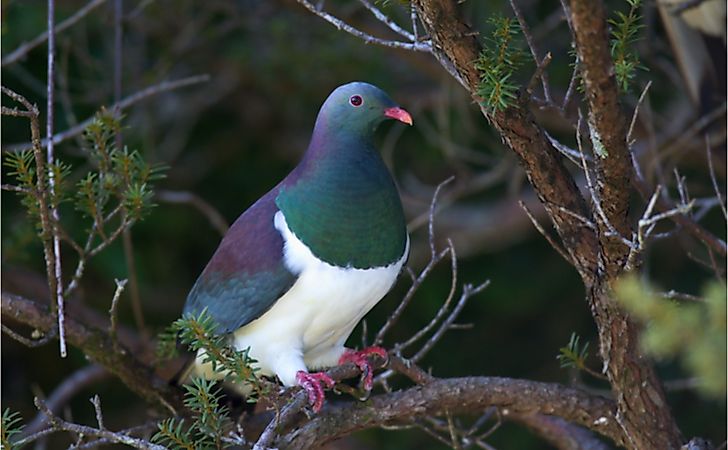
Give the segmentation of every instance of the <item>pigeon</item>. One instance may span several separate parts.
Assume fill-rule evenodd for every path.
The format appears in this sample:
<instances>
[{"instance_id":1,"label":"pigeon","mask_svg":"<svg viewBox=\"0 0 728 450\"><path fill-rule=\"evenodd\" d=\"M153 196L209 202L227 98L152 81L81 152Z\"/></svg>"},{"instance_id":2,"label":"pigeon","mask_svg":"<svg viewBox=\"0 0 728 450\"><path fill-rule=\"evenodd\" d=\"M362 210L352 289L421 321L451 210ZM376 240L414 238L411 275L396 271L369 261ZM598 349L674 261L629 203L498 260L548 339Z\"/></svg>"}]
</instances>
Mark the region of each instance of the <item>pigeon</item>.
<instances>
[{"instance_id":1,"label":"pigeon","mask_svg":"<svg viewBox=\"0 0 728 450\"><path fill-rule=\"evenodd\" d=\"M392 288L408 256L409 242L401 200L394 181L374 144L375 129L388 118L412 125L412 117L378 87L364 82L352 82L334 89L319 111L308 148L300 162L282 181L253 204L234 222L188 295L183 314L199 315L205 309L217 325L216 332L228 336L230 344L240 351L247 350L260 374L278 378L284 386L302 386L313 409L317 413L324 403L324 387L331 388L335 382L322 369L349 362L355 363L364 373L364 387L371 390L372 372L368 358L374 354L386 359L386 351L380 347L370 347L357 351L346 348L344 344L356 325ZM209 379L222 379L224 374L214 372L200 349L191 372Z\"/></svg>"}]
</instances>

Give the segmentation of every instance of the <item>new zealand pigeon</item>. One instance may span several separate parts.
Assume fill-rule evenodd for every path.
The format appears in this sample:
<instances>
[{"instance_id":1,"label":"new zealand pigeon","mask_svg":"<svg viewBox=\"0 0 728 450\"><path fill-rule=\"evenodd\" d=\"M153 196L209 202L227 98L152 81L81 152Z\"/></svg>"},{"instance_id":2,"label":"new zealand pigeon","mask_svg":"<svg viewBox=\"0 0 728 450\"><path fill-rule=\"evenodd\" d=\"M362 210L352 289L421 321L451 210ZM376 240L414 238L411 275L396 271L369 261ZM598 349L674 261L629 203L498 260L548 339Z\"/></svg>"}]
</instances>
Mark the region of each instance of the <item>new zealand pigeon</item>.
<instances>
[{"instance_id":1,"label":"new zealand pigeon","mask_svg":"<svg viewBox=\"0 0 728 450\"><path fill-rule=\"evenodd\" d=\"M277 376L285 386L301 385L306 391L315 412L323 405L323 384L330 388L334 382L324 373L307 372L350 361L356 363L366 375L364 387L371 388L371 371L366 357L373 354L387 356L383 349L375 346L356 352L343 346L357 323L392 287L408 255L409 243L401 201L393 179L374 145L374 131L387 117L412 125L411 115L395 104L386 93L371 84L353 82L339 87L331 93L319 111L309 146L301 162L286 178L256 202L235 221L190 292L183 313L199 314L205 308L238 350L248 349L263 375ZM198 353L193 371L208 378L222 378L203 362L204 355Z\"/></svg>"}]
</instances>

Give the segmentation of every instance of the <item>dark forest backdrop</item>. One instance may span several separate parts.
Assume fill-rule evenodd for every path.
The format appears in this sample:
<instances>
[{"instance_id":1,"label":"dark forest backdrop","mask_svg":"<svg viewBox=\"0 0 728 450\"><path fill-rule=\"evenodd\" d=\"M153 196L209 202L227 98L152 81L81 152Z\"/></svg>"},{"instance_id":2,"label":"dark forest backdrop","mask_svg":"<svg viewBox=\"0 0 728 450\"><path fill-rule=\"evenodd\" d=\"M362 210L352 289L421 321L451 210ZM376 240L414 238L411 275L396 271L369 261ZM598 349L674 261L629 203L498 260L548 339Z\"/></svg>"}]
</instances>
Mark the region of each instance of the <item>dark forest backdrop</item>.
<instances>
[{"instance_id":1,"label":"dark forest backdrop","mask_svg":"<svg viewBox=\"0 0 728 450\"><path fill-rule=\"evenodd\" d=\"M588 367L600 372L597 332L579 275L539 234L517 201L522 200L548 231L552 228L514 153L508 150L471 98L432 55L371 45L331 26L293 1L128 1L89 2L93 10L56 35L55 132L73 128L100 110L158 83L205 75L182 87L153 93L125 108L120 140L150 163L166 165L166 178L153 182L155 207L125 235L90 260L78 290L67 299L67 315L105 326L117 279L130 279L118 305L119 335L139 352L151 352L131 343L131 337L151 338L180 315L187 292L219 242L222 229L294 167L304 151L320 104L334 87L352 80L368 81L381 87L414 116L414 127L386 123L379 132L380 147L399 184L413 240L409 265L418 272L428 261L427 217L435 186L454 174L454 181L442 189L434 224L440 249L450 237L459 258L459 280L477 283L489 278L491 285L469 301L457 322L470 325L449 331L420 365L439 377L489 375L570 384L608 393L608 385L573 368L562 368L556 357L574 332L589 345ZM725 29L715 67L718 84L707 88L719 98L700 102L686 85L681 59L654 1L638 7L637 39L629 44L640 59L621 101L628 121L649 81L632 137L648 184L661 184L679 199L674 170L684 177L702 227L725 240L725 219L710 180L706 155L711 155L720 190L725 193ZM2 407L19 412L27 425L38 413L32 398L49 396L73 373L90 378L80 391L64 401L56 413L74 422L94 424L94 411L87 399L97 393L103 401L105 426L115 431L144 423L149 408L112 375L88 369L90 363L82 352L71 346L67 358L60 359L57 340L32 350L2 335ZM2 0L2 84L39 105L42 124L46 116L46 48L44 43L9 61L13 51L46 30L46 2ZM692 237L679 231L646 247L641 274L658 290L701 295L707 282L725 276L725 254L711 255ZM37 300L49 299L41 244L16 192L2 191L2 291ZM695 389L695 375L674 357L656 360L671 408L685 437L702 436L719 445L726 440L726 405L724 395L706 396ZM572 39L559 2L526 0L517 2L542 53L553 55L547 69L553 98L562 100L571 81L574 61ZM433 272L390 334L390 343L411 335L431 320L451 286L448 263ZM376 429L355 434L329 447L370 449L439 448L443 445L420 430L387 431ZM534 102L529 106L536 120L552 137L576 149L577 108L587 108L579 91L575 99L559 114ZM513 17L509 3L465 1L459 7L481 42L491 35L495 16ZM358 1L325 2L325 8L356 27L379 36L393 36ZM525 427L507 421L486 440L496 449L535 449L547 446ZM79 134L56 145L56 157L74 166L68 178L72 186L89 170L88 145ZM16 151L30 137L27 119L2 116L2 151ZM410 284L405 274L393 292L365 318L370 335L383 324ZM68 202L59 208L67 230L80 240L90 225ZM524 88L536 69L523 39L524 61L511 81ZM409 4L394 1L376 5L403 25L409 22ZM76 14L86 2L58 1L56 23ZM611 19L630 10L628 2L609 0L606 9ZM73 249L64 248L64 280L71 278L75 264ZM115 43L115 5L121 5L121 53ZM632 217L638 220L647 202L633 197ZM587 183L577 163L568 165L582 189ZM55 435L47 448L61 448L72 441ZM158 371L168 378L179 366L171 363ZM3 324L29 335L29 330L3 318ZM677 227L668 220L657 228L664 233ZM359 345L361 333L356 330L349 345ZM5 165L2 183L13 181ZM4 95L3 106L18 106ZM725 366L725 346L717 364ZM711 136L707 153L704 134Z\"/></svg>"}]
</instances>

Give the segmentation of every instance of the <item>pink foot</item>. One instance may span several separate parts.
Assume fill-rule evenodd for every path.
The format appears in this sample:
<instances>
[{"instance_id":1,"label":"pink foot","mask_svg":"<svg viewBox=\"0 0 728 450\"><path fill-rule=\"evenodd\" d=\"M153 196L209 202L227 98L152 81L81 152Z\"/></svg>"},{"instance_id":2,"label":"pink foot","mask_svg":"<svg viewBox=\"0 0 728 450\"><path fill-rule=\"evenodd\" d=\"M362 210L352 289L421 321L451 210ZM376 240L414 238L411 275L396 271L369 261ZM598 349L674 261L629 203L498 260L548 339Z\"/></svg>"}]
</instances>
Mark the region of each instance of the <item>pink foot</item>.
<instances>
[{"instance_id":1,"label":"pink foot","mask_svg":"<svg viewBox=\"0 0 728 450\"><path fill-rule=\"evenodd\" d=\"M373 369L368 359L371 356L376 355L385 360L387 359L387 351L381 347L375 346L371 346L363 349L359 351L355 351L347 348L341 357L340 356L339 363L340 365L348 362L353 362L361 370L364 377L364 389L368 391L372 389L373 381Z\"/></svg>"},{"instance_id":2,"label":"pink foot","mask_svg":"<svg viewBox=\"0 0 728 450\"><path fill-rule=\"evenodd\" d=\"M322 408L324 400L324 393L322 385L323 383L328 389L332 388L335 384L334 380L325 373L324 372L310 373L303 371L298 371L296 375L296 381L306 392L308 394L309 402L312 406L314 412L317 413Z\"/></svg>"}]
</instances>

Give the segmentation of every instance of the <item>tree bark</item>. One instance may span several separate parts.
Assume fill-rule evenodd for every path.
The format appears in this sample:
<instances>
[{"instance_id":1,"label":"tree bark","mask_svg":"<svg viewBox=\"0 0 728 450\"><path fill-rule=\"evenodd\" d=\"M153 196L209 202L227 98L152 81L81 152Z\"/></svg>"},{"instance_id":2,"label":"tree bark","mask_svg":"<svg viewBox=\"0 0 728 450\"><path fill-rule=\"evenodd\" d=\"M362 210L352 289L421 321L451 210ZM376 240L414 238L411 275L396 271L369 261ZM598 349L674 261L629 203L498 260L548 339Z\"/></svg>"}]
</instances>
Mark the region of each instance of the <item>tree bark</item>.
<instances>
[{"instance_id":1,"label":"tree bark","mask_svg":"<svg viewBox=\"0 0 728 450\"><path fill-rule=\"evenodd\" d=\"M426 384L401 391L374 396L365 402L348 402L341 404L331 404L325 408L311 421L305 423L299 428L284 436L278 446L291 450L317 448L330 441L362 429L386 425L411 423L415 419L430 415L478 413L491 406L499 407L504 415L538 413L557 416L571 422L594 430L620 444L622 432L616 422L614 403L610 400L557 384L495 377L468 377L466 378L437 379Z\"/></svg>"},{"instance_id":2,"label":"tree bark","mask_svg":"<svg viewBox=\"0 0 728 450\"><path fill-rule=\"evenodd\" d=\"M151 404L162 410L176 414L181 413L184 409L181 390L174 388L155 375L153 370L136 359L130 351L119 344L114 344L106 332L96 329L69 317L66 321L66 337L70 344L78 348L88 357L106 368L115 375L132 391ZM56 326L53 316L48 308L33 301L3 291L1 300L3 320L9 318L47 333Z\"/></svg>"},{"instance_id":3,"label":"tree bark","mask_svg":"<svg viewBox=\"0 0 728 450\"><path fill-rule=\"evenodd\" d=\"M678 448L682 439L651 363L640 352L637 345L638 329L611 296L610 284L623 272L629 250L619 238L611 235L607 222L598 217L596 232L573 215L577 215L594 223L593 217L571 176L563 165L561 157L545 136L525 104L517 104L504 110L490 114L481 106L484 115L498 130L507 146L518 155L532 185L548 213L586 288L588 302L599 332L600 351L611 386L619 405L618 419L624 435L617 442L634 449ZM578 53L582 64L590 110L590 125L608 154L597 162L598 182L597 191L608 223L625 237L631 239L631 226L628 218L629 190L632 168L626 141L624 116L620 109L602 3L573 0L573 17ZM471 30L461 19L454 0L413 0L418 12L439 53L438 58L455 67L474 100L480 102L478 95L479 75L473 63L478 58L480 47Z\"/></svg>"}]
</instances>

